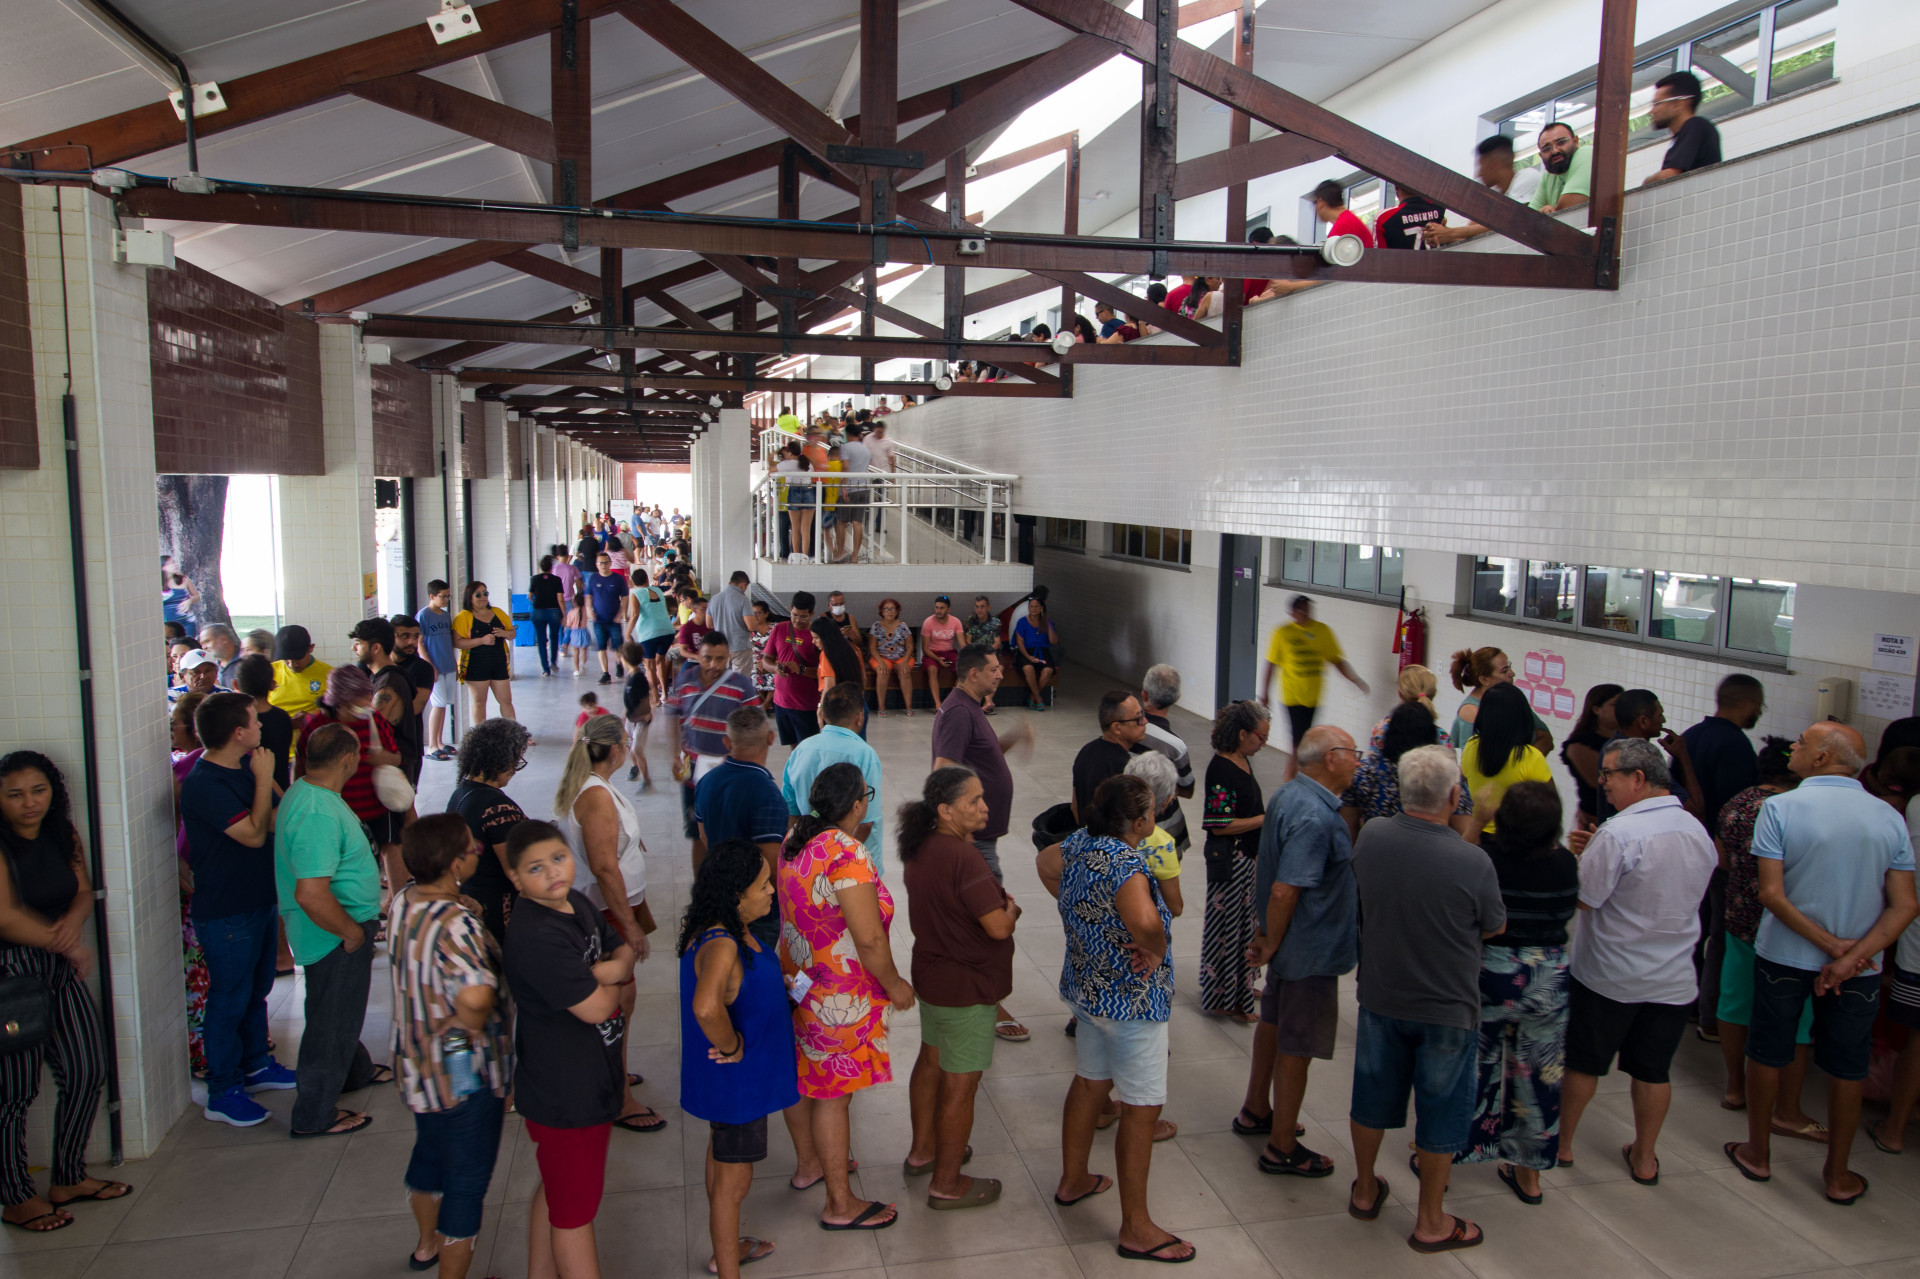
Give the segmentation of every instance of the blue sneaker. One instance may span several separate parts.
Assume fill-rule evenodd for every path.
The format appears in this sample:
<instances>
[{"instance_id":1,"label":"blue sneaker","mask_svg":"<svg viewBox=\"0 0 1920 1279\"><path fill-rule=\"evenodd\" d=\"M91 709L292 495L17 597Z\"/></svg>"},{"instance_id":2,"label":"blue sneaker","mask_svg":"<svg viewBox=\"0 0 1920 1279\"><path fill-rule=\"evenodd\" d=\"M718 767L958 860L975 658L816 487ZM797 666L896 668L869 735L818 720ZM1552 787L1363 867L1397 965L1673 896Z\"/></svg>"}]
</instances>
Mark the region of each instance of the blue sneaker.
<instances>
[{"instance_id":1,"label":"blue sneaker","mask_svg":"<svg viewBox=\"0 0 1920 1279\"><path fill-rule=\"evenodd\" d=\"M240 1088L232 1088L210 1099L204 1108L204 1115L209 1120L244 1128L260 1124L269 1117L269 1112L251 1098Z\"/></svg>"},{"instance_id":2,"label":"blue sneaker","mask_svg":"<svg viewBox=\"0 0 1920 1279\"><path fill-rule=\"evenodd\" d=\"M248 1093L271 1090L292 1090L297 1088L297 1072L270 1058L268 1064L245 1077L244 1091Z\"/></svg>"}]
</instances>

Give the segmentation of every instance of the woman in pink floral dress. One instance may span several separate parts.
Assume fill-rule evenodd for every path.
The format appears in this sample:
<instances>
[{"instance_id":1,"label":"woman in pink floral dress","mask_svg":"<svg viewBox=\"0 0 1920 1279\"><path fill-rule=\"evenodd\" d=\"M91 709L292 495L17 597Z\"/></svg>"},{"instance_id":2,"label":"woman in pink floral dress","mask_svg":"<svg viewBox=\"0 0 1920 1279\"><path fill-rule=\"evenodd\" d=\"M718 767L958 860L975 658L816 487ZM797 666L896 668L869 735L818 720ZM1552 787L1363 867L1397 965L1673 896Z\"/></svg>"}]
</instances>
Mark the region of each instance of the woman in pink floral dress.
<instances>
[{"instance_id":1,"label":"woman in pink floral dress","mask_svg":"<svg viewBox=\"0 0 1920 1279\"><path fill-rule=\"evenodd\" d=\"M849 1183L850 1101L854 1092L893 1079L887 1042L890 1011L912 1009L915 993L894 967L888 937L895 904L857 835L874 797L856 765L841 762L821 771L807 796L811 811L799 819L788 834L779 871L782 965L791 990L798 994L793 1011L801 1102L787 1114L799 1162L792 1184L799 1190L824 1180L828 1196L821 1227L832 1230L885 1228L897 1218L893 1205L854 1199Z\"/></svg>"}]
</instances>

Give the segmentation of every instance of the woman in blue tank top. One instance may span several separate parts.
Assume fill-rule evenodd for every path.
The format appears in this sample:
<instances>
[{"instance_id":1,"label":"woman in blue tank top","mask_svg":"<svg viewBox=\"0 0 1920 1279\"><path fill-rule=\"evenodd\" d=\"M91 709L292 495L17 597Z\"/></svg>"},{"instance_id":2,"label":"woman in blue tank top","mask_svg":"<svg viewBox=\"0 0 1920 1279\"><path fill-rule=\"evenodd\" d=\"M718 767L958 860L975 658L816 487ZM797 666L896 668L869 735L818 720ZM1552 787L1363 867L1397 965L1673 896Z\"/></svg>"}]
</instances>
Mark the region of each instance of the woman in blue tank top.
<instances>
[{"instance_id":1,"label":"woman in blue tank top","mask_svg":"<svg viewBox=\"0 0 1920 1279\"><path fill-rule=\"evenodd\" d=\"M797 1072L791 1015L779 960L748 933L745 927L773 909L775 887L764 858L754 844L732 839L712 848L698 869L679 936L682 1025L681 1106L687 1115L710 1122L711 1133L706 1160L714 1270L723 1279L738 1279L741 1262L761 1259L773 1250L772 1242L739 1235L741 1206L752 1185L752 1166L768 1154L768 1117L798 1102Z\"/></svg>"}]
</instances>

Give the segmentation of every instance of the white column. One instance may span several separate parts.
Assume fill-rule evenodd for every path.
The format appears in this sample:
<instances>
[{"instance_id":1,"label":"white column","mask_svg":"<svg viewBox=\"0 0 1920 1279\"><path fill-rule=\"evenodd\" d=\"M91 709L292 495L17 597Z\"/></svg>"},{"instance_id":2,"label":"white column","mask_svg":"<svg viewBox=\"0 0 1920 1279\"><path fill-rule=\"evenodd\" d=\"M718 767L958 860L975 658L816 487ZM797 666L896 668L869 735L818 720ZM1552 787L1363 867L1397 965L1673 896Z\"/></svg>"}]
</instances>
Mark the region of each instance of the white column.
<instances>
[{"instance_id":1,"label":"white column","mask_svg":"<svg viewBox=\"0 0 1920 1279\"><path fill-rule=\"evenodd\" d=\"M695 557L718 590L734 570L749 570L752 555L751 452L752 425L749 414L743 409L722 409L717 424L710 426L701 438L709 442L712 478L708 497L713 514L707 525L707 551Z\"/></svg>"},{"instance_id":2,"label":"white column","mask_svg":"<svg viewBox=\"0 0 1920 1279\"><path fill-rule=\"evenodd\" d=\"M472 527L474 577L487 583L496 606L506 609L512 584L509 544L505 409L495 401L482 404L481 428L485 433L485 474L473 477L469 487L473 506Z\"/></svg>"},{"instance_id":3,"label":"white column","mask_svg":"<svg viewBox=\"0 0 1920 1279\"><path fill-rule=\"evenodd\" d=\"M0 470L0 495L8 552L0 561L11 639L0 667L0 713L9 747L45 752L65 775L83 842L92 845L83 799L85 778L70 550L62 396L70 381L77 408L77 454L90 638L99 837L114 995L111 1007L125 1153L134 1159L150 1156L189 1103L177 880L154 552L158 537L145 271L113 262L114 220L109 202L83 189L26 186L22 191L40 462L34 470ZM27 1141L38 1162L50 1146L54 1085L44 1076L39 1100L28 1116ZM89 1160L107 1158L109 1126L104 1107L93 1129Z\"/></svg>"},{"instance_id":4,"label":"white column","mask_svg":"<svg viewBox=\"0 0 1920 1279\"><path fill-rule=\"evenodd\" d=\"M371 378L357 325L320 325L321 380L325 473L319 476L275 476L287 622L308 628L318 657L332 666L353 661L346 633L378 606L367 587L375 567Z\"/></svg>"}]
</instances>

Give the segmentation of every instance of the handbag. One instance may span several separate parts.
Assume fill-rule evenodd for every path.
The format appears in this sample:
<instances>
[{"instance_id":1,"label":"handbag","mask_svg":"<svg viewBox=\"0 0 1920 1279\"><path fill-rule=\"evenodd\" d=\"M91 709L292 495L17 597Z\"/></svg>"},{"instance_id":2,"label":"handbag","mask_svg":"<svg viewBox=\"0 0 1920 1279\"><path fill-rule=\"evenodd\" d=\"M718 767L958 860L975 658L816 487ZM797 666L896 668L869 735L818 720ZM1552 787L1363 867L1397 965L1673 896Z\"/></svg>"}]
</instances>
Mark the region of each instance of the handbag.
<instances>
[{"instance_id":1,"label":"handbag","mask_svg":"<svg viewBox=\"0 0 1920 1279\"><path fill-rule=\"evenodd\" d=\"M0 1056L9 1056L39 1047L50 1036L52 1017L52 995L44 981L37 977L21 975L0 975Z\"/></svg>"}]
</instances>

